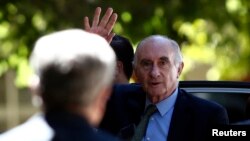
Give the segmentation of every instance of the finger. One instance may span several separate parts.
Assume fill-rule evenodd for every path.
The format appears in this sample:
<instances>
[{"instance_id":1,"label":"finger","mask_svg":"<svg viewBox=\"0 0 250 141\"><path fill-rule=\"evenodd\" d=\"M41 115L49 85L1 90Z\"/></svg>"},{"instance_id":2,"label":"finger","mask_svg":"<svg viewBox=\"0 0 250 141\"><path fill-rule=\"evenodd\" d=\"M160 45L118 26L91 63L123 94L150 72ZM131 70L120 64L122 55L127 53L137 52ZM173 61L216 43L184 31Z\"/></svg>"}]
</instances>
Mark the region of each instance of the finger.
<instances>
[{"instance_id":1,"label":"finger","mask_svg":"<svg viewBox=\"0 0 250 141\"><path fill-rule=\"evenodd\" d=\"M96 29L96 33L97 33L101 36L105 38L109 35L108 31L104 28L97 27L99 28L94 28Z\"/></svg>"},{"instance_id":2,"label":"finger","mask_svg":"<svg viewBox=\"0 0 250 141\"><path fill-rule=\"evenodd\" d=\"M115 33L110 33L106 38L107 42L110 43L111 43L112 40L115 35Z\"/></svg>"},{"instance_id":3,"label":"finger","mask_svg":"<svg viewBox=\"0 0 250 141\"><path fill-rule=\"evenodd\" d=\"M86 31L90 31L90 29L89 18L88 17L84 17L84 28Z\"/></svg>"},{"instance_id":4,"label":"finger","mask_svg":"<svg viewBox=\"0 0 250 141\"><path fill-rule=\"evenodd\" d=\"M104 28L108 22L110 18L111 14L112 16L113 10L112 8L108 8L105 14L101 20L99 26Z\"/></svg>"},{"instance_id":5,"label":"finger","mask_svg":"<svg viewBox=\"0 0 250 141\"><path fill-rule=\"evenodd\" d=\"M105 28L108 32L108 34L111 32L117 20L118 16L116 13L113 13L110 19Z\"/></svg>"},{"instance_id":6,"label":"finger","mask_svg":"<svg viewBox=\"0 0 250 141\"><path fill-rule=\"evenodd\" d=\"M93 17L92 27L98 26L100 14L101 14L101 8L99 7L97 7L95 11L94 18Z\"/></svg>"}]
</instances>

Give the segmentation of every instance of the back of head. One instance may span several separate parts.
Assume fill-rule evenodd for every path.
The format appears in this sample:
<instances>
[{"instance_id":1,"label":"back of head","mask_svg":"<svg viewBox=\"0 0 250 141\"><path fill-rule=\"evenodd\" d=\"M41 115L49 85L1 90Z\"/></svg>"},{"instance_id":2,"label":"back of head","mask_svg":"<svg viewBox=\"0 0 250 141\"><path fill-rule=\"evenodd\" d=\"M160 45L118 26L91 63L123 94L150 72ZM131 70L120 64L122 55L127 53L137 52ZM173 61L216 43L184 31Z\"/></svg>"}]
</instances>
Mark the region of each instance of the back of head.
<instances>
[{"instance_id":1,"label":"back of head","mask_svg":"<svg viewBox=\"0 0 250 141\"><path fill-rule=\"evenodd\" d=\"M112 82L115 66L115 57L114 53L105 39L97 35L89 33L79 29L70 29L50 34L42 37L37 41L30 57L30 63L39 79L40 79L39 84L38 93L41 95L45 112L52 111L62 111L67 110L68 106L73 105L87 106L89 104L93 101L102 87L109 86Z\"/></svg>"},{"instance_id":2,"label":"back of head","mask_svg":"<svg viewBox=\"0 0 250 141\"><path fill-rule=\"evenodd\" d=\"M118 60L122 62L124 67L123 66L123 70L128 80L129 80L132 75L133 69L132 64L134 56L134 51L132 46L129 40L126 38L119 35L115 35L112 40L110 44L113 49L115 52L117 59Z\"/></svg>"}]
</instances>

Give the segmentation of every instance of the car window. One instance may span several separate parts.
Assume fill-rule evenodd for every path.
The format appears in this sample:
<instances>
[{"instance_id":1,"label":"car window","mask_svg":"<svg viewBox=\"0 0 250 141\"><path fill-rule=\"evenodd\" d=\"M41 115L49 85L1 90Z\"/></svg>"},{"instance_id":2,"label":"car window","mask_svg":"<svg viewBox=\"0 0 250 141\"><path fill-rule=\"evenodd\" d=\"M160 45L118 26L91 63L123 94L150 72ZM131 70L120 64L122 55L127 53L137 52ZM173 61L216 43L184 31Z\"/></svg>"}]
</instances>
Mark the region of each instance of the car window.
<instances>
[{"instance_id":1,"label":"car window","mask_svg":"<svg viewBox=\"0 0 250 141\"><path fill-rule=\"evenodd\" d=\"M229 92L225 93L221 92L190 92L191 94L199 97L205 99L216 102L220 104L226 108L229 117L230 123L232 123L247 119L246 108L247 104L247 100L250 96L250 93L237 93Z\"/></svg>"}]
</instances>

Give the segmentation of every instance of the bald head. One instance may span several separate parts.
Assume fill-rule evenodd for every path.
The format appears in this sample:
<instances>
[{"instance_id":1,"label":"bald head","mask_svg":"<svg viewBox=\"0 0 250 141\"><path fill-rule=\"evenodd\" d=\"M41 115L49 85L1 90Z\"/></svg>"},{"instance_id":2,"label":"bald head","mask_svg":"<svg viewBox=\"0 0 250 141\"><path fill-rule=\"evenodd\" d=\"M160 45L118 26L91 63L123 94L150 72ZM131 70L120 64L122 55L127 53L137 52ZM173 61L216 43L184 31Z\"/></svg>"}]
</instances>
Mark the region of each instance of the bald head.
<instances>
[{"instance_id":1,"label":"bald head","mask_svg":"<svg viewBox=\"0 0 250 141\"><path fill-rule=\"evenodd\" d=\"M140 52L141 48L145 47L145 45L147 45L149 43L153 44L157 44L158 47L168 47L172 49L173 49L174 53L174 60L176 64L177 64L183 61L182 56L179 45L178 46L177 42L165 36L161 35L153 35L148 37L147 37L141 41L138 45L136 49L134 61L134 65L138 64L137 63L138 52Z\"/></svg>"}]
</instances>

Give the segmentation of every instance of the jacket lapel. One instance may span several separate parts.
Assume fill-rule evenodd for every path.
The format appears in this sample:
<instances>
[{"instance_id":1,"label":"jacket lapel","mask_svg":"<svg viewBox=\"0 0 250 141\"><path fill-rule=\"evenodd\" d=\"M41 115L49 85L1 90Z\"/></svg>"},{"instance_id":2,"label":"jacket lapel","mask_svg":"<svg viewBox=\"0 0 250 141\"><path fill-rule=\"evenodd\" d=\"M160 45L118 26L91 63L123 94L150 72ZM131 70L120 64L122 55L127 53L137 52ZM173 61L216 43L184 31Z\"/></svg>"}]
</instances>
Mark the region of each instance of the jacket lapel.
<instances>
[{"instance_id":1,"label":"jacket lapel","mask_svg":"<svg viewBox=\"0 0 250 141\"><path fill-rule=\"evenodd\" d=\"M128 140L134 135L135 129L138 124L140 120L140 118L143 113L145 106L145 101L146 95L143 90L141 86L141 85L132 84L133 88L131 86L132 90L125 94L127 95L122 99L125 103L123 107L124 108L123 112L124 110L123 116L125 117L121 117L121 122L123 122L123 126L119 132L119 136L124 139Z\"/></svg>"},{"instance_id":2,"label":"jacket lapel","mask_svg":"<svg viewBox=\"0 0 250 141\"><path fill-rule=\"evenodd\" d=\"M186 93L179 89L178 92L177 100L176 101L175 106L172 117L169 132L168 137L168 141L186 140L192 136L191 132L188 131L192 131L193 126L192 124L194 119L193 116L193 112L190 107L193 105L187 100Z\"/></svg>"}]
</instances>

